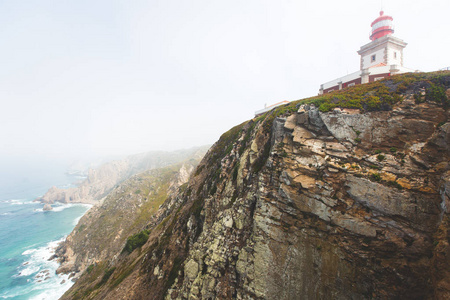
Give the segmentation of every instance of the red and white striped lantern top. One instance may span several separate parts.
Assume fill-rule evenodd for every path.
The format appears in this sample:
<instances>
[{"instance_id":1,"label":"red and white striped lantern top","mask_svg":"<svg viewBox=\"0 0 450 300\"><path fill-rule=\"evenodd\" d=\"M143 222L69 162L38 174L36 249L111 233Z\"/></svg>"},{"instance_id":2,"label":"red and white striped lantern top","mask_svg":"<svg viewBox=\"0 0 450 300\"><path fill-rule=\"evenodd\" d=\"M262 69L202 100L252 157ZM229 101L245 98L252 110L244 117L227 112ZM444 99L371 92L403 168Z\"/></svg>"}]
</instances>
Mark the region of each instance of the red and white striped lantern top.
<instances>
[{"instance_id":1,"label":"red and white striped lantern top","mask_svg":"<svg viewBox=\"0 0 450 300\"><path fill-rule=\"evenodd\" d=\"M394 32L393 25L393 18L390 16L384 15L384 11L380 11L380 16L372 22L371 26L372 28L372 32L369 38L373 41L382 37L386 35L390 35Z\"/></svg>"}]
</instances>

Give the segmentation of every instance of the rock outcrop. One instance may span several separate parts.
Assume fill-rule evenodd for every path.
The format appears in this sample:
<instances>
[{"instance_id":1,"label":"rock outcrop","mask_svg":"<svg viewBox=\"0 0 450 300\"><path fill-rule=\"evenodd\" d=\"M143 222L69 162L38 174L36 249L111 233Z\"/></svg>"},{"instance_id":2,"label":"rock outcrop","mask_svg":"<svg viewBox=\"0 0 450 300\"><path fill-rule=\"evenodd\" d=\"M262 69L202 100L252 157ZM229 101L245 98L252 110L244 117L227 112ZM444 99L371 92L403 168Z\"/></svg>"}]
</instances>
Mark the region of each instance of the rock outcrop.
<instances>
[{"instance_id":1,"label":"rock outcrop","mask_svg":"<svg viewBox=\"0 0 450 300\"><path fill-rule=\"evenodd\" d=\"M43 208L43 211L48 211L53 210L53 208L50 204L46 203Z\"/></svg>"},{"instance_id":2,"label":"rock outcrop","mask_svg":"<svg viewBox=\"0 0 450 300\"><path fill-rule=\"evenodd\" d=\"M450 295L450 202L450 133L448 92L450 87L450 77L448 73L404 75L317 98L298 101L232 128L207 153L187 183L168 196L159 209L149 217L146 228L147 240L132 250L107 254L91 267L81 271L85 273L61 299L397 299L448 299ZM118 234L117 229L108 228L112 235ZM362 95L359 103L355 95Z\"/></svg>"}]
</instances>

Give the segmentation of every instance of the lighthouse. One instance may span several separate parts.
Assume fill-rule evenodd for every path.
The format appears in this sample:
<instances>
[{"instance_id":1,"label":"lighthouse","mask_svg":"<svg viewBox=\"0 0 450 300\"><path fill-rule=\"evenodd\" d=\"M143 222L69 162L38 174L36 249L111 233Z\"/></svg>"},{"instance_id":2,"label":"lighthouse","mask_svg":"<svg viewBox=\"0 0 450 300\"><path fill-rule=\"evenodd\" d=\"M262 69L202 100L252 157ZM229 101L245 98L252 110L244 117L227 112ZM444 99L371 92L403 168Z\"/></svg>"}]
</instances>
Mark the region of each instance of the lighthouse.
<instances>
[{"instance_id":1,"label":"lighthouse","mask_svg":"<svg viewBox=\"0 0 450 300\"><path fill-rule=\"evenodd\" d=\"M393 21L393 17L385 14L382 10L379 15L371 24L371 32L369 36L370 42L362 46L357 52L360 56L360 70L351 74L341 77L323 84L320 87L319 94L327 93L347 87L359 84L362 84L379 80L392 75L410 72L414 72L414 70L403 67L403 49L406 47L407 43L400 39L393 36L394 30Z\"/></svg>"}]
</instances>

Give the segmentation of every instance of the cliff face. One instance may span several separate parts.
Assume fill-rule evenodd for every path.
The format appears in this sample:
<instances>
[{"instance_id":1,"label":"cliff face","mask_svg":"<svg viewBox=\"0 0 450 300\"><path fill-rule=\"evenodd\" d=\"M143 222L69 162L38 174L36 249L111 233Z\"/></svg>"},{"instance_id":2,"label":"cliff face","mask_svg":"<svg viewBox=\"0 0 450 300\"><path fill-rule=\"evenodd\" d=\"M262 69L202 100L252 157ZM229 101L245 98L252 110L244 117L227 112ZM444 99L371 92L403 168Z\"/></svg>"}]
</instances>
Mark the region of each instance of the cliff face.
<instances>
[{"instance_id":1,"label":"cliff face","mask_svg":"<svg viewBox=\"0 0 450 300\"><path fill-rule=\"evenodd\" d=\"M148 222L148 241L132 251L103 257L101 261L83 274L62 299L235 299L329 299L394 298L417 299L429 298L448 299L450 295L450 252L449 248L450 184L450 125L449 121L450 73L402 76L317 98L295 102L235 127L223 135L208 152L186 185L170 196Z\"/></svg>"},{"instance_id":2,"label":"cliff face","mask_svg":"<svg viewBox=\"0 0 450 300\"><path fill-rule=\"evenodd\" d=\"M155 216L158 209L167 197L177 191L180 186L187 182L190 174L198 163L199 159L190 159L184 163L147 171L134 176L118 186L107 196L103 203L90 209L81 219L73 231L58 248L55 255L52 259L56 259L61 263L56 273L70 273L75 280L81 275L80 271L84 271L90 266L102 265L106 261L120 255L129 237L144 230L150 219Z\"/></svg>"},{"instance_id":3,"label":"cliff face","mask_svg":"<svg viewBox=\"0 0 450 300\"><path fill-rule=\"evenodd\" d=\"M118 184L134 175L147 170L164 167L184 161L188 157L194 157L197 159L201 158L207 150L207 147L200 147L187 150L181 150L173 152L151 152L134 155L129 156L123 159L105 163L97 168L92 168L88 170L86 179L78 186L73 188L63 189L55 187L50 188L45 195L35 200L48 204L57 202L66 203L81 203L98 204L100 200L108 194Z\"/></svg>"}]
</instances>

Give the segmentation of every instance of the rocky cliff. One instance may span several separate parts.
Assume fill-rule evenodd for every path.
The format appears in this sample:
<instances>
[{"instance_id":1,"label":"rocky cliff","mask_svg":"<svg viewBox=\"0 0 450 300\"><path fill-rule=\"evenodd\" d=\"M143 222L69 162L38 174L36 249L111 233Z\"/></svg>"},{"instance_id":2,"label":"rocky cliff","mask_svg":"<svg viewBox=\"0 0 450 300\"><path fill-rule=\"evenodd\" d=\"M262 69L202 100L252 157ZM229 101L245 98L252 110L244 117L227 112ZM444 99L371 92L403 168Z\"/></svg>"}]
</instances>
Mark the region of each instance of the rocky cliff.
<instances>
[{"instance_id":1,"label":"rocky cliff","mask_svg":"<svg viewBox=\"0 0 450 300\"><path fill-rule=\"evenodd\" d=\"M83 275L62 298L67 299L392 299L450 299L449 201L450 197L450 125L449 121L450 73L438 73L395 76L385 80L291 103L231 129L210 149L187 183L169 195L157 212L147 219L143 241L132 247L120 243L113 251L100 257L98 261L82 271ZM119 234L120 229L108 227L106 231L111 236ZM122 195L125 203L133 195ZM98 229L86 227L92 235Z\"/></svg>"},{"instance_id":2,"label":"rocky cliff","mask_svg":"<svg viewBox=\"0 0 450 300\"><path fill-rule=\"evenodd\" d=\"M188 157L194 157L197 159L202 157L208 148L204 146L185 150L181 150L170 152L155 151L128 156L122 159L105 163L98 167L89 169L87 173L87 178L76 187L65 189L54 187L50 188L45 195L35 200L47 204L52 204L56 202L67 203L83 203L96 204L112 190L115 186L134 175L147 170L164 167L184 161Z\"/></svg>"},{"instance_id":3,"label":"rocky cliff","mask_svg":"<svg viewBox=\"0 0 450 300\"><path fill-rule=\"evenodd\" d=\"M70 273L77 279L80 274L80 270L85 270L88 266L96 264L108 259L121 252L129 236L144 230L149 221L155 214L160 206L168 196L174 194L180 186L186 183L190 174L199 162L199 157L194 157L182 163L163 168L149 170L132 177L116 187L106 198L101 205L93 206L81 219L73 231L58 248L53 258L57 258L61 265L56 272Z\"/></svg>"}]
</instances>

